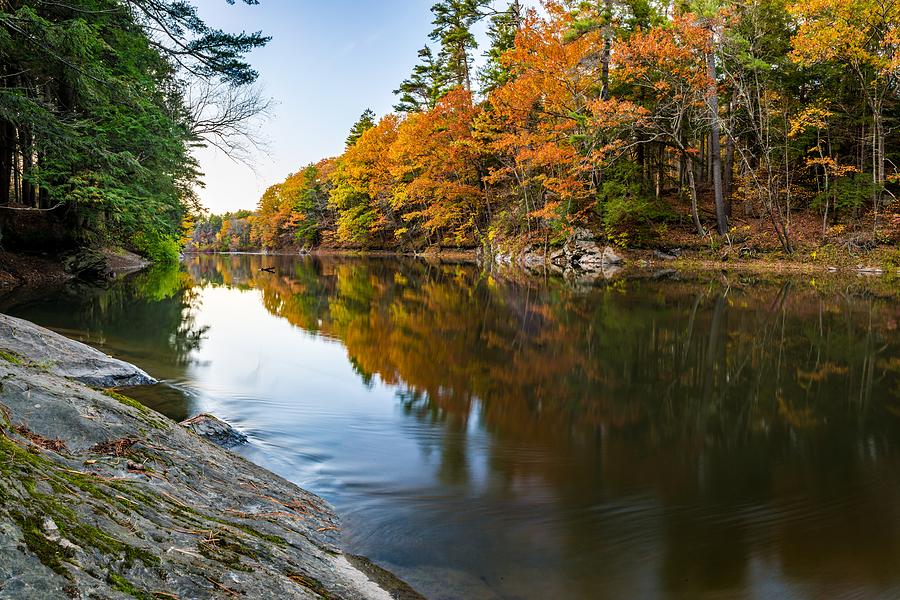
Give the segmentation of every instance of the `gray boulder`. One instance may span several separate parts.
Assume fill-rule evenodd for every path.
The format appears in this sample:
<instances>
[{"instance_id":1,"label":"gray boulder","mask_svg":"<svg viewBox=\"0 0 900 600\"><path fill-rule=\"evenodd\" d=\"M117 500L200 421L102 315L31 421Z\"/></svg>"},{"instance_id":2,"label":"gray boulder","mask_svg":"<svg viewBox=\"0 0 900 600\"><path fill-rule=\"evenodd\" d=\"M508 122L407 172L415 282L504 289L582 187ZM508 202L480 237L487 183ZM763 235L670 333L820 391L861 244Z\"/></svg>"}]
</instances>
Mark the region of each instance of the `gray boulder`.
<instances>
[{"instance_id":1,"label":"gray boulder","mask_svg":"<svg viewBox=\"0 0 900 600\"><path fill-rule=\"evenodd\" d=\"M546 262L544 257L543 248L535 246L528 246L518 258L518 262L527 269L534 270L544 267Z\"/></svg>"},{"instance_id":2,"label":"gray boulder","mask_svg":"<svg viewBox=\"0 0 900 600\"><path fill-rule=\"evenodd\" d=\"M610 266L621 265L625 260L615 252L612 247L606 246L602 252L601 261L603 265Z\"/></svg>"},{"instance_id":3,"label":"gray boulder","mask_svg":"<svg viewBox=\"0 0 900 600\"><path fill-rule=\"evenodd\" d=\"M595 239L593 233L586 229L581 228L577 228L567 240L564 246L564 250L567 262L573 267L589 271L593 271L598 270L602 262L602 251Z\"/></svg>"},{"instance_id":4,"label":"gray boulder","mask_svg":"<svg viewBox=\"0 0 900 600\"><path fill-rule=\"evenodd\" d=\"M142 370L128 363L111 357L95 349L24 320L6 315L0 313L0 350L24 362L31 363L57 376L73 379L91 386L107 388L154 384L155 380Z\"/></svg>"},{"instance_id":5,"label":"gray boulder","mask_svg":"<svg viewBox=\"0 0 900 600\"><path fill-rule=\"evenodd\" d=\"M248 439L245 435L224 421L210 414L203 413L179 423L188 429L220 446L227 448L233 448L247 443Z\"/></svg>"},{"instance_id":6,"label":"gray boulder","mask_svg":"<svg viewBox=\"0 0 900 600\"><path fill-rule=\"evenodd\" d=\"M106 254L100 250L86 248L65 257L62 262L66 272L79 278L90 281L108 279L111 274Z\"/></svg>"},{"instance_id":7,"label":"gray boulder","mask_svg":"<svg viewBox=\"0 0 900 600\"><path fill-rule=\"evenodd\" d=\"M591 232L583 228L577 228L566 241L563 250L566 261L570 267L585 271L606 274L623 263L624 259L609 246L601 247ZM560 257L550 258L554 261Z\"/></svg>"}]
</instances>

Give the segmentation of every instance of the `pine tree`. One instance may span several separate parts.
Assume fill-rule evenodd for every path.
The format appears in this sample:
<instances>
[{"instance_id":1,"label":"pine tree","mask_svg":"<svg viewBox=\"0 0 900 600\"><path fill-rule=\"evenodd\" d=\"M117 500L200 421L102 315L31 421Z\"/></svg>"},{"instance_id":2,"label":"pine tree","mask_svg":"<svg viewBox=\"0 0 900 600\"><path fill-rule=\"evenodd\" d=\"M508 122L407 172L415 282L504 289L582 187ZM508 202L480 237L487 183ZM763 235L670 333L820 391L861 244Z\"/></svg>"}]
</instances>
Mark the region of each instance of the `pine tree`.
<instances>
[{"instance_id":1,"label":"pine tree","mask_svg":"<svg viewBox=\"0 0 900 600\"><path fill-rule=\"evenodd\" d=\"M399 97L399 101L394 107L395 111L403 113L412 113L421 112L433 109L447 90L447 81L440 61L435 59L430 48L426 46L417 53L421 63L415 66L410 77L402 82L398 88L392 92Z\"/></svg>"},{"instance_id":2,"label":"pine tree","mask_svg":"<svg viewBox=\"0 0 900 600\"><path fill-rule=\"evenodd\" d=\"M441 45L441 59L452 84L463 88L467 91L471 91L471 73L472 61L471 52L477 48L477 42L470 28L483 17L481 10L489 4L489 0L441 0L432 6L431 10L434 15L433 26L430 38Z\"/></svg>"},{"instance_id":3,"label":"pine tree","mask_svg":"<svg viewBox=\"0 0 900 600\"><path fill-rule=\"evenodd\" d=\"M201 175L190 151L214 135L226 140L259 106L250 86L258 76L246 60L246 54L269 40L259 33L228 33L208 26L190 3L179 0L85 0L53 3L17 0L0 2L0 205L13 204L20 210L44 210L69 237L64 243L114 243L128 246L156 259L177 258L182 218L196 207L195 189ZM55 250L38 240L22 238L19 247L31 250ZM198 102L188 91L195 86L207 89ZM10 211L0 211L0 228L5 228Z\"/></svg>"},{"instance_id":4,"label":"pine tree","mask_svg":"<svg viewBox=\"0 0 900 600\"><path fill-rule=\"evenodd\" d=\"M346 141L346 147L348 148L354 146L361 136L368 130L375 126L375 114L371 109L367 108L361 115L357 121L352 127Z\"/></svg>"},{"instance_id":5,"label":"pine tree","mask_svg":"<svg viewBox=\"0 0 900 600\"><path fill-rule=\"evenodd\" d=\"M523 13L519 0L512 0L506 10L491 16L488 31L488 36L491 42L491 46L485 54L487 63L480 74L481 87L484 95L508 82L511 78L511 71L500 62L503 54L514 47L515 39L521 24Z\"/></svg>"}]
</instances>

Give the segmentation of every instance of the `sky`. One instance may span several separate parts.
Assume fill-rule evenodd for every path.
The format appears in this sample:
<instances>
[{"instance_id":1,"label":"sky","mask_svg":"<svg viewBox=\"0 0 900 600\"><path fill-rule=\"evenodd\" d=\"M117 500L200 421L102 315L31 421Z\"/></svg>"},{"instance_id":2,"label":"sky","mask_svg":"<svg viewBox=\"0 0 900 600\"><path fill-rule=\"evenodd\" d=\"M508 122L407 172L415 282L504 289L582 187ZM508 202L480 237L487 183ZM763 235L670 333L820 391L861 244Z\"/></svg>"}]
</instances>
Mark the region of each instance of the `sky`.
<instances>
[{"instance_id":1,"label":"sky","mask_svg":"<svg viewBox=\"0 0 900 600\"><path fill-rule=\"evenodd\" d=\"M274 39L265 47L254 51L248 60L260 74L259 81L265 95L275 99L272 117L260 127L268 149L253 156L252 168L236 162L211 147L195 152L204 175L205 187L198 191L202 204L213 213L254 208L264 190L307 164L342 153L347 132L365 108L371 108L379 117L389 112L396 100L392 92L410 73L417 60L417 51L429 41L432 0L261 0L259 5L248 6L239 1L229 6L225 0L193 0L201 16L209 25L229 31L261 31Z\"/></svg>"}]
</instances>

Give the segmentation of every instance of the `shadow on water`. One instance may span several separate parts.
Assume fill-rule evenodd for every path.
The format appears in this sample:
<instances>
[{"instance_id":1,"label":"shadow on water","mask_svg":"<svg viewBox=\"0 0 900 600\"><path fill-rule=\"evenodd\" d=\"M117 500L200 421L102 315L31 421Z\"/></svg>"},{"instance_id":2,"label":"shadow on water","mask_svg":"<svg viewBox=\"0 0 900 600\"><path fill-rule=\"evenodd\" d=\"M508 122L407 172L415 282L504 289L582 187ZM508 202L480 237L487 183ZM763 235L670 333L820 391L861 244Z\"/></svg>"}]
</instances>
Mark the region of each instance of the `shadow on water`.
<instances>
[{"instance_id":1,"label":"shadow on water","mask_svg":"<svg viewBox=\"0 0 900 600\"><path fill-rule=\"evenodd\" d=\"M197 307L197 294L194 284L183 270L174 266L158 267L103 285L75 281L53 289L38 290L20 289L0 300L4 312L38 323L66 336L86 343L116 357L138 365L166 383L131 390L129 394L177 421L189 417L190 394L174 385L184 381L186 369L206 330L193 322L193 315Z\"/></svg>"},{"instance_id":2,"label":"shadow on water","mask_svg":"<svg viewBox=\"0 0 900 600\"><path fill-rule=\"evenodd\" d=\"M658 597L900 595L900 305L894 300L815 289L801 281L725 283L718 277L683 280L622 280L576 289L556 280L517 282L496 278L472 266L393 259L356 259L237 255L192 257L181 270L150 272L103 289L71 288L14 307L11 312L87 341L189 389L248 428L257 442L254 459L330 498L344 514L350 548L388 565L434 598ZM204 400L183 400L149 388L140 399L179 419Z\"/></svg>"}]
</instances>

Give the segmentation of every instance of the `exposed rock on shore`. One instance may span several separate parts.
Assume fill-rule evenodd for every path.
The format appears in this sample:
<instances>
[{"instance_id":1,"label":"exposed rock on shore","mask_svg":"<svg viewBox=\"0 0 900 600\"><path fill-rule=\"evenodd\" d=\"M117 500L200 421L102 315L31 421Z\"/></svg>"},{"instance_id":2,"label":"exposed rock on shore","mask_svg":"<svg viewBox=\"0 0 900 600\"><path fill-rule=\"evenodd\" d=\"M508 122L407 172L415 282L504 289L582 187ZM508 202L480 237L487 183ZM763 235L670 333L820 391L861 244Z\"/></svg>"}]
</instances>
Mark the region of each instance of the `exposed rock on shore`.
<instances>
[{"instance_id":1,"label":"exposed rock on shore","mask_svg":"<svg viewBox=\"0 0 900 600\"><path fill-rule=\"evenodd\" d=\"M565 274L568 278L577 279L604 277L612 277L619 271L624 259L610 246L601 245L596 239L593 233L586 229L578 228L567 239L561 248L547 248L539 246L529 246L517 253L499 252L494 255L494 262L499 265L517 265L531 271L547 270Z\"/></svg>"},{"instance_id":2,"label":"exposed rock on shore","mask_svg":"<svg viewBox=\"0 0 900 600\"><path fill-rule=\"evenodd\" d=\"M249 441L246 436L227 423L212 415L204 413L186 420L180 423L184 427L222 447L227 448L231 448L245 444Z\"/></svg>"},{"instance_id":3,"label":"exposed rock on shore","mask_svg":"<svg viewBox=\"0 0 900 600\"><path fill-rule=\"evenodd\" d=\"M330 598L363 599L416 598L415 592L396 580L388 592L374 567L365 569L342 553L338 545L339 522L327 502L217 446L125 396L91 389L71 377L95 381L127 377L118 362L75 342L62 343L55 334L18 319L2 316L0 375L0 598L30 599L113 598ZM143 373L132 367L132 377Z\"/></svg>"},{"instance_id":4,"label":"exposed rock on shore","mask_svg":"<svg viewBox=\"0 0 900 600\"><path fill-rule=\"evenodd\" d=\"M102 249L83 248L74 253L70 254L63 258L62 263L66 271L75 277L89 281L98 281L128 274L146 268L150 263L141 257L125 250L108 248Z\"/></svg>"},{"instance_id":5,"label":"exposed rock on shore","mask_svg":"<svg viewBox=\"0 0 900 600\"><path fill-rule=\"evenodd\" d=\"M15 356L25 357L29 362L39 365L48 372L61 377L70 378L88 385L105 388L152 384L156 381L143 371L128 363L108 356L99 351L79 342L74 341L24 320L6 315L0 314L0 349Z\"/></svg>"}]
</instances>

